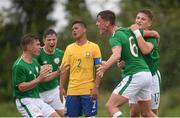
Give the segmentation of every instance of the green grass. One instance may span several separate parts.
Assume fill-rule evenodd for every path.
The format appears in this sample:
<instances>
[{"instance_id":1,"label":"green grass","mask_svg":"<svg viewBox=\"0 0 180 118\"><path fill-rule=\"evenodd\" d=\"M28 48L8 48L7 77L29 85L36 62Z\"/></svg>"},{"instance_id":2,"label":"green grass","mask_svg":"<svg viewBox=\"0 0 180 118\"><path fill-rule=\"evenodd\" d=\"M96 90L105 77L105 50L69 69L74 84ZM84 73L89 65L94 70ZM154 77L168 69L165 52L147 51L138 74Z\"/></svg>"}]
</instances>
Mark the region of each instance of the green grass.
<instances>
[{"instance_id":1,"label":"green grass","mask_svg":"<svg viewBox=\"0 0 180 118\"><path fill-rule=\"evenodd\" d=\"M0 106L0 117L20 117L20 115L16 108L15 104L12 102L8 102L6 103L1 103Z\"/></svg>"},{"instance_id":2,"label":"green grass","mask_svg":"<svg viewBox=\"0 0 180 118\"><path fill-rule=\"evenodd\" d=\"M164 117L180 117L180 94L177 93L177 91L180 91L177 87L176 89L164 92L163 96L162 94L161 96L161 100L159 112L159 116ZM5 103L0 103L0 117L19 117L20 115L17 110L15 104L12 102L9 102ZM109 115L108 114L105 108L105 105L111 93L109 92L100 92L98 103L98 112L97 116L101 117L105 117ZM128 117L129 115L129 109L128 104L125 104L122 108L123 116Z\"/></svg>"}]
</instances>

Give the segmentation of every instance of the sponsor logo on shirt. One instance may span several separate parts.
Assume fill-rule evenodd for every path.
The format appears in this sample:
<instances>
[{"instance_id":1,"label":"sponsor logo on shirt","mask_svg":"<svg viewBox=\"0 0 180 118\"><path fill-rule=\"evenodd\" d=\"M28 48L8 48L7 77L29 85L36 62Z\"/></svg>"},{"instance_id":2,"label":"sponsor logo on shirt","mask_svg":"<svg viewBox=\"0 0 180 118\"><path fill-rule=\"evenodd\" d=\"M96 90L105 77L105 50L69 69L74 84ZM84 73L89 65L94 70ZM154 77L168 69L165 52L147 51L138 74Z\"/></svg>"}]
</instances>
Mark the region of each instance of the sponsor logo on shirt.
<instances>
[{"instance_id":1,"label":"sponsor logo on shirt","mask_svg":"<svg viewBox=\"0 0 180 118\"><path fill-rule=\"evenodd\" d=\"M29 71L29 75L32 74L32 71Z\"/></svg>"},{"instance_id":2,"label":"sponsor logo on shirt","mask_svg":"<svg viewBox=\"0 0 180 118\"><path fill-rule=\"evenodd\" d=\"M46 59L44 62L43 60L43 64L47 64L47 63Z\"/></svg>"}]
</instances>

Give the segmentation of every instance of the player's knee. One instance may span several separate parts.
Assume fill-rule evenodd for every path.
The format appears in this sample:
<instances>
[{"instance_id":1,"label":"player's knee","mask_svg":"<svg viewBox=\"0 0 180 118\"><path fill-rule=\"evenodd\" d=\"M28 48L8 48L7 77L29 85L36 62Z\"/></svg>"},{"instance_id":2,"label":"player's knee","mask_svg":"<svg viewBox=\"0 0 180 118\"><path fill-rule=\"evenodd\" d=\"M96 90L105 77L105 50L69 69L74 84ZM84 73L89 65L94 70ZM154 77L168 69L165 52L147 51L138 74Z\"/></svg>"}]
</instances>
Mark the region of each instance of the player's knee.
<instances>
[{"instance_id":1,"label":"player's knee","mask_svg":"<svg viewBox=\"0 0 180 118\"><path fill-rule=\"evenodd\" d=\"M108 103L107 102L105 106L108 111L111 111L109 110L113 108L112 107L111 104Z\"/></svg>"},{"instance_id":2,"label":"player's knee","mask_svg":"<svg viewBox=\"0 0 180 118\"><path fill-rule=\"evenodd\" d=\"M130 113L131 117L140 117L140 111L139 107L135 106L136 105L131 105L130 108Z\"/></svg>"},{"instance_id":3,"label":"player's knee","mask_svg":"<svg viewBox=\"0 0 180 118\"><path fill-rule=\"evenodd\" d=\"M130 116L133 117L140 117L140 111L133 110L135 111L131 111Z\"/></svg>"},{"instance_id":4,"label":"player's knee","mask_svg":"<svg viewBox=\"0 0 180 118\"><path fill-rule=\"evenodd\" d=\"M152 111L150 109L148 110L143 110L142 109L141 114L143 117L147 117L150 116Z\"/></svg>"}]
</instances>

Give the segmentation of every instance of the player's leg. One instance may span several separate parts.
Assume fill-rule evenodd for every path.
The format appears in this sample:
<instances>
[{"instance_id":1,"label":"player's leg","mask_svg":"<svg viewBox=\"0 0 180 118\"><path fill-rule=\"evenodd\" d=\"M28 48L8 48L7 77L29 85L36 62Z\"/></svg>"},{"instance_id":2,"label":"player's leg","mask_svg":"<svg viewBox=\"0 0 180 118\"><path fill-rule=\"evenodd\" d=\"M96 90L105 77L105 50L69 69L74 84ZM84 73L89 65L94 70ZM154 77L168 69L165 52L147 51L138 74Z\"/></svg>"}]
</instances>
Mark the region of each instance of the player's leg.
<instances>
[{"instance_id":1,"label":"player's leg","mask_svg":"<svg viewBox=\"0 0 180 118\"><path fill-rule=\"evenodd\" d=\"M67 109L66 114L64 114L68 117L78 117L82 115L81 109L82 110L80 98L80 96L67 96L66 99L66 105L65 105Z\"/></svg>"},{"instance_id":2,"label":"player's leg","mask_svg":"<svg viewBox=\"0 0 180 118\"><path fill-rule=\"evenodd\" d=\"M81 96L82 109L83 113L85 116L86 117L91 117L96 116L97 112L97 108L98 104L97 105L97 100L92 100L90 96L91 95L85 95Z\"/></svg>"},{"instance_id":3,"label":"player's leg","mask_svg":"<svg viewBox=\"0 0 180 118\"><path fill-rule=\"evenodd\" d=\"M151 105L151 88L152 80L152 76L150 72L142 72L141 74L134 78L138 81L141 82L141 88L136 95L138 96L136 96L138 99L138 103L141 113L142 116L145 117L156 117L156 116L152 111L150 107Z\"/></svg>"},{"instance_id":4,"label":"player's leg","mask_svg":"<svg viewBox=\"0 0 180 118\"><path fill-rule=\"evenodd\" d=\"M119 108L120 107L126 102L128 101L128 99L119 94L115 94L113 92L109 99L107 103L106 102L106 107L111 117L117 117L122 116L122 113Z\"/></svg>"},{"instance_id":5,"label":"player's leg","mask_svg":"<svg viewBox=\"0 0 180 118\"><path fill-rule=\"evenodd\" d=\"M63 104L60 100L59 95L59 87L58 85L55 89L51 90L50 94L49 92L50 100L52 102L49 102L49 106L50 104L52 108L54 108L57 113L62 117L64 117L65 109L65 98L63 98Z\"/></svg>"},{"instance_id":6,"label":"player's leg","mask_svg":"<svg viewBox=\"0 0 180 118\"><path fill-rule=\"evenodd\" d=\"M37 103L39 108L40 108L43 115L43 117L59 117L58 113L48 104L46 103L41 99L36 99L36 105Z\"/></svg>"},{"instance_id":7,"label":"player's leg","mask_svg":"<svg viewBox=\"0 0 180 118\"><path fill-rule=\"evenodd\" d=\"M54 112L47 117L60 117L58 113L56 112Z\"/></svg>"},{"instance_id":8,"label":"player's leg","mask_svg":"<svg viewBox=\"0 0 180 118\"><path fill-rule=\"evenodd\" d=\"M129 103L130 111L130 116L133 117L140 117L140 110L138 105L136 101L131 101L130 99Z\"/></svg>"},{"instance_id":9,"label":"player's leg","mask_svg":"<svg viewBox=\"0 0 180 118\"><path fill-rule=\"evenodd\" d=\"M136 91L139 89L134 89L134 79L133 81L132 76L128 76L124 78L123 79L117 86L114 90L106 105L106 107L108 111L110 114L110 116L116 116L117 118L117 115L122 115L121 110L120 112L119 107L121 107L124 103L128 101L129 99L130 98L136 94Z\"/></svg>"},{"instance_id":10,"label":"player's leg","mask_svg":"<svg viewBox=\"0 0 180 118\"><path fill-rule=\"evenodd\" d=\"M157 117L152 111L150 108L151 100L146 100L148 101L140 101L138 102L141 113L142 116L145 117Z\"/></svg>"},{"instance_id":11,"label":"player's leg","mask_svg":"<svg viewBox=\"0 0 180 118\"><path fill-rule=\"evenodd\" d=\"M56 109L54 110L62 117L66 116L65 115L65 109L58 110Z\"/></svg>"},{"instance_id":12,"label":"player's leg","mask_svg":"<svg viewBox=\"0 0 180 118\"><path fill-rule=\"evenodd\" d=\"M151 102L151 108L153 112L157 115L158 115L158 110L160 102L160 89L161 77L159 71L157 71L153 77L151 89L152 94L151 95L151 99L152 97Z\"/></svg>"}]
</instances>

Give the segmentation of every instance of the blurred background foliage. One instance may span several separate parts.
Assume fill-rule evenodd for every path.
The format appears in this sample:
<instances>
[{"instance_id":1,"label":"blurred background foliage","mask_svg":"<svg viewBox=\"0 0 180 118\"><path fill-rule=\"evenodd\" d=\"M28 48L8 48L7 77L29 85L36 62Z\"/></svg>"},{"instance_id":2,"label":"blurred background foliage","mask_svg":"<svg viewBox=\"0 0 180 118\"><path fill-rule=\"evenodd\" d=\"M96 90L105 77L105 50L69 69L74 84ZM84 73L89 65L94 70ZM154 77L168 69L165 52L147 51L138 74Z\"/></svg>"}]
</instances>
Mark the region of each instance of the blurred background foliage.
<instances>
[{"instance_id":1,"label":"blurred background foliage","mask_svg":"<svg viewBox=\"0 0 180 118\"><path fill-rule=\"evenodd\" d=\"M146 8L151 9L154 15L154 19L152 29L158 31L161 37L160 46L159 44L160 62L159 69L161 73L162 79L162 101L160 111L161 116L180 116L178 112L180 109L180 102L179 101L180 95L176 93L179 89L180 81L180 52L179 44L180 30L180 0L120 0L119 4L120 10L120 14L117 14L117 24L123 27L127 27L134 23L135 17L138 10ZM11 69L12 65L17 58L21 54L21 50L19 44L22 36L27 33L33 33L37 35L42 38L43 32L48 28L54 26L57 21L51 19L47 16L52 12L55 0L11 0L12 4L13 4L11 8L7 9L9 21L5 23L2 22L6 19L2 16L2 12L0 12L0 75L0 106L4 106L7 102L11 109L13 98L12 100L11 79ZM86 22L88 26L88 33L87 33L89 40L95 42L100 46L104 61L108 58L111 53L111 50L108 44L108 38L105 36L100 36L97 28L95 24L96 22L88 10L84 0L67 0L65 7L68 17L69 23L67 27L62 30L58 34L59 41L58 42L58 48L65 50L66 46L74 41L71 36L71 25L72 21L77 20L82 20ZM102 80L101 89L100 93L106 91L110 92L121 80L120 74L120 70L116 68L115 64L104 76ZM170 109L171 112L167 111L166 109ZM176 113L173 111L177 111Z\"/></svg>"}]
</instances>

